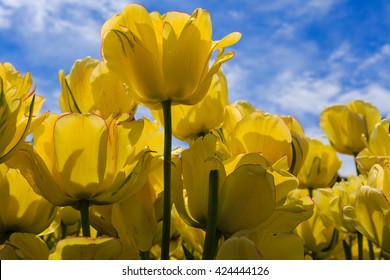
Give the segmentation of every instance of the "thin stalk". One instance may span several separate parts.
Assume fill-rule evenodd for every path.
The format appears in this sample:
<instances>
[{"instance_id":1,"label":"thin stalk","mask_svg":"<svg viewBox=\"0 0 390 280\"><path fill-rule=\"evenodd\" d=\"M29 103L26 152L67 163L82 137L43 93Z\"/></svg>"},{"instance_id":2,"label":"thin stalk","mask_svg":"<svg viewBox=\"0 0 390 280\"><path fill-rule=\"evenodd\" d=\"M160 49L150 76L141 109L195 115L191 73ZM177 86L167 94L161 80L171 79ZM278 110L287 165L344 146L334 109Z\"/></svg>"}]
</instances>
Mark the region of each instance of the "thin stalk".
<instances>
[{"instance_id":1,"label":"thin stalk","mask_svg":"<svg viewBox=\"0 0 390 280\"><path fill-rule=\"evenodd\" d=\"M371 241L367 239L368 243L369 250L369 254L370 260L375 260L375 255L372 241Z\"/></svg>"},{"instance_id":2,"label":"thin stalk","mask_svg":"<svg viewBox=\"0 0 390 280\"><path fill-rule=\"evenodd\" d=\"M89 237L91 236L90 231L89 212L89 202L86 200L80 200L79 203L80 209L81 221L83 236L85 237Z\"/></svg>"},{"instance_id":3,"label":"thin stalk","mask_svg":"<svg viewBox=\"0 0 390 280\"><path fill-rule=\"evenodd\" d=\"M168 100L161 103L163 111L164 125L164 160L163 164L164 176L164 188L163 211L162 240L161 260L169 260L170 229L171 223L171 161L172 139L172 123L171 106L171 102L172 101Z\"/></svg>"},{"instance_id":4,"label":"thin stalk","mask_svg":"<svg viewBox=\"0 0 390 280\"><path fill-rule=\"evenodd\" d=\"M312 199L313 197L313 188L309 187L308 189L309 195Z\"/></svg>"},{"instance_id":5,"label":"thin stalk","mask_svg":"<svg viewBox=\"0 0 390 280\"><path fill-rule=\"evenodd\" d=\"M352 249L350 244L345 240L343 240L343 246L346 260L352 260L352 253L351 249Z\"/></svg>"},{"instance_id":6,"label":"thin stalk","mask_svg":"<svg viewBox=\"0 0 390 280\"><path fill-rule=\"evenodd\" d=\"M359 232L357 233L358 247L358 258L359 260L363 260L364 259L363 252L363 235Z\"/></svg>"},{"instance_id":7,"label":"thin stalk","mask_svg":"<svg viewBox=\"0 0 390 280\"><path fill-rule=\"evenodd\" d=\"M211 170L209 176L209 188L208 211L208 216L207 220L206 233L204 245L204 249L202 257L203 260L213 260L215 257L217 245L216 244L218 240L217 235L217 220L218 198L218 186L219 174L218 170Z\"/></svg>"}]
</instances>

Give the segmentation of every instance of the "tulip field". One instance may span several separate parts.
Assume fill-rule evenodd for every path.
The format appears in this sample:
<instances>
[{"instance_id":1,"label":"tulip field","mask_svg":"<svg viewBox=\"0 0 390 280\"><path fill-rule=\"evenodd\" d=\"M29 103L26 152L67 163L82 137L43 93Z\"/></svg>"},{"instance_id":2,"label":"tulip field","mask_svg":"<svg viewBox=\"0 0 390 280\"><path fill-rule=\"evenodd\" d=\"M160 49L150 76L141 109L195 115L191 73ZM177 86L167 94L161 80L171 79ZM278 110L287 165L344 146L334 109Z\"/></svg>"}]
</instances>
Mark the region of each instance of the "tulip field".
<instances>
[{"instance_id":1,"label":"tulip field","mask_svg":"<svg viewBox=\"0 0 390 280\"><path fill-rule=\"evenodd\" d=\"M233 32L218 39L212 38L212 24L209 12L199 7L191 14L174 11L163 14L148 11L139 4L128 4L120 13L109 18L101 28L101 59L87 57L76 60L68 74L61 70L58 75L61 91L58 101L61 113L42 112L43 98L33 83L34 73L22 73L9 62L0 62L0 260L160 260L386 260L390 258L390 155L389 112L380 112L370 100L356 100L327 107L320 113L319 124L327 139L307 138L298 118L274 114L241 99L229 104L227 79L220 66L234 59L234 46L241 38L240 32ZM341 162L337 152L354 158L357 173L343 178L339 172ZM154 119L136 117L138 104L149 108ZM186 143L183 147L172 147L172 136Z\"/></svg>"}]
</instances>

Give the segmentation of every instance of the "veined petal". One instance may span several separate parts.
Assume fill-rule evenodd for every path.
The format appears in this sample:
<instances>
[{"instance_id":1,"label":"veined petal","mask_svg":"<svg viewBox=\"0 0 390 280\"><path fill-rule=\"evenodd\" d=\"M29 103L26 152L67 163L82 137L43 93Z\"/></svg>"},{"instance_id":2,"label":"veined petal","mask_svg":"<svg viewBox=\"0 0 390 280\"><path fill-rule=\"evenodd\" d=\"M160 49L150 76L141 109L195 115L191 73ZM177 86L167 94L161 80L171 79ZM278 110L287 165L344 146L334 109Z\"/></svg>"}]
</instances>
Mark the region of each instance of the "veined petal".
<instances>
[{"instance_id":1,"label":"veined petal","mask_svg":"<svg viewBox=\"0 0 390 280\"><path fill-rule=\"evenodd\" d=\"M219 186L221 186L226 176L223 166L219 163L217 159L212 159L215 157L216 139L213 135L206 135L205 137L197 139L191 147L190 149L183 151L182 156L183 179L184 187L186 190L188 198L188 206L190 214L199 222L205 225L207 220L209 177L210 170L219 169Z\"/></svg>"},{"instance_id":2,"label":"veined petal","mask_svg":"<svg viewBox=\"0 0 390 280\"><path fill-rule=\"evenodd\" d=\"M260 112L255 112L242 119L236 126L232 133L231 150L232 154L255 152L261 152L272 164L287 154L290 164L292 151L291 142L292 140L290 131L281 118L275 115L271 115Z\"/></svg>"},{"instance_id":3,"label":"veined petal","mask_svg":"<svg viewBox=\"0 0 390 280\"><path fill-rule=\"evenodd\" d=\"M144 46L153 54L154 54L157 61L161 61L157 55L159 54L158 47L156 39L156 35L153 22L147 10L143 6L136 4L130 4L125 7L122 12L123 18L123 26L130 30L132 34L139 38ZM157 36L161 36L158 33Z\"/></svg>"},{"instance_id":4,"label":"veined petal","mask_svg":"<svg viewBox=\"0 0 390 280\"><path fill-rule=\"evenodd\" d=\"M186 24L178 39L174 50L172 56L168 57L166 64L164 61L164 76L167 87L174 101L178 98L180 99L184 99L192 94L198 86L202 76L203 71L208 62L211 52L211 36L207 39L208 35L203 33L207 28L208 23L211 30L211 22L209 22L209 15L199 11L199 16Z\"/></svg>"},{"instance_id":5,"label":"veined petal","mask_svg":"<svg viewBox=\"0 0 390 280\"><path fill-rule=\"evenodd\" d=\"M269 218L274 210L275 204L275 190L273 178L262 166L256 165L243 165L238 168L226 178L225 182L219 194L218 216L217 227L220 231L227 233L233 233L243 229L249 229L257 226Z\"/></svg>"},{"instance_id":6,"label":"veined petal","mask_svg":"<svg viewBox=\"0 0 390 280\"><path fill-rule=\"evenodd\" d=\"M91 112L94 106L94 102L92 93L90 77L91 77L91 74L99 63L99 60L90 57L86 57L85 59L80 60L76 60L71 69L70 74L65 77L64 72L61 70L59 73L59 79L62 86L62 92L59 99L60 107L63 113L70 112L82 113Z\"/></svg>"},{"instance_id":7,"label":"veined petal","mask_svg":"<svg viewBox=\"0 0 390 280\"><path fill-rule=\"evenodd\" d=\"M149 165L152 157L149 150L144 150L130 160L126 164L116 175L116 176L109 186L100 187L102 193L100 193L91 199L91 203L98 205L112 204L113 203L120 202L126 199L137 192L144 184L146 180L149 169Z\"/></svg>"},{"instance_id":8,"label":"veined petal","mask_svg":"<svg viewBox=\"0 0 390 280\"><path fill-rule=\"evenodd\" d=\"M34 137L34 148L48 168L53 174L53 176L56 176L54 170L55 170L54 165L54 152L53 137L53 133L54 125L57 120L59 116L52 113L48 115L48 116L37 130L35 130L33 135Z\"/></svg>"},{"instance_id":9,"label":"veined petal","mask_svg":"<svg viewBox=\"0 0 390 280\"><path fill-rule=\"evenodd\" d=\"M131 196L123 202L114 204L112 210L112 223L118 233L119 238L124 242L131 244L135 244L137 249L142 252L148 251L151 249L157 223L153 204L155 199L155 194L151 185L145 184L137 193Z\"/></svg>"},{"instance_id":10,"label":"veined petal","mask_svg":"<svg viewBox=\"0 0 390 280\"><path fill-rule=\"evenodd\" d=\"M128 30L113 30L108 33L103 42L103 54L109 69L115 73L118 77L135 90L134 97L137 102L143 104L154 104L168 99L163 92L163 76L158 62L151 51L147 49L144 45L137 41L136 37Z\"/></svg>"},{"instance_id":11,"label":"veined petal","mask_svg":"<svg viewBox=\"0 0 390 280\"><path fill-rule=\"evenodd\" d=\"M60 184L64 192L68 193L73 197L80 200L84 199L88 199L94 196L105 178L107 143L107 128L104 119L96 115L90 114L81 115L77 114L70 114L60 117L55 123L53 136L56 165L59 176Z\"/></svg>"},{"instance_id":12,"label":"veined petal","mask_svg":"<svg viewBox=\"0 0 390 280\"><path fill-rule=\"evenodd\" d=\"M39 155L34 150L30 143L24 143L15 153L11 159L6 162L8 166L19 169L36 193L42 196L55 205L58 206L72 205L75 201L75 200L62 191L54 179L45 163Z\"/></svg>"},{"instance_id":13,"label":"veined petal","mask_svg":"<svg viewBox=\"0 0 390 280\"><path fill-rule=\"evenodd\" d=\"M171 12L168 12L162 16L162 19L164 23L164 25L168 23L173 29L176 38L180 38L179 37L182 31L190 19L190 15L189 14L175 11Z\"/></svg>"},{"instance_id":14,"label":"veined petal","mask_svg":"<svg viewBox=\"0 0 390 280\"><path fill-rule=\"evenodd\" d=\"M84 237L73 237L71 238L64 239L58 242L55 250L49 257L50 260L104 260L117 259L122 252L123 246L119 240L117 239L105 237L93 239Z\"/></svg>"},{"instance_id":15,"label":"veined petal","mask_svg":"<svg viewBox=\"0 0 390 280\"><path fill-rule=\"evenodd\" d=\"M109 70L104 62L99 62L92 72L90 78L92 96L94 106L98 109L100 114L106 119L113 113L128 113L131 119L133 117L137 108L137 105L129 93L132 89L128 88L126 89L124 85L113 72Z\"/></svg>"},{"instance_id":16,"label":"veined petal","mask_svg":"<svg viewBox=\"0 0 390 280\"><path fill-rule=\"evenodd\" d=\"M276 207L270 218L263 223L257 227L257 230L263 229L267 232L272 233L286 233L290 232L295 229L298 224L309 219L313 214L314 204L310 197L306 196L299 199L288 204L282 206Z\"/></svg>"}]
</instances>

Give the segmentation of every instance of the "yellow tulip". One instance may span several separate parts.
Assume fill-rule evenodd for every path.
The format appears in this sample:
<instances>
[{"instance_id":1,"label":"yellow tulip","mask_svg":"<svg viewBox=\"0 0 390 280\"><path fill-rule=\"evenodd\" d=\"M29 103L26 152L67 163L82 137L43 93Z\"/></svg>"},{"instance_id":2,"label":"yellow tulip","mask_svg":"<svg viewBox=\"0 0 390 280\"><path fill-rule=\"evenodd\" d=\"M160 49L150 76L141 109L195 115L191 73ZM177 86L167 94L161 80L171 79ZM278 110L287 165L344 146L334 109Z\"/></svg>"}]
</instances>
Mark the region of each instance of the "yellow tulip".
<instances>
[{"instance_id":1,"label":"yellow tulip","mask_svg":"<svg viewBox=\"0 0 390 280\"><path fill-rule=\"evenodd\" d=\"M217 255L217 259L226 260L248 260L252 259L265 260L304 260L304 248L302 239L297 236L297 235L289 233L276 234L256 229L258 230L240 231L235 234L222 243Z\"/></svg>"},{"instance_id":2,"label":"yellow tulip","mask_svg":"<svg viewBox=\"0 0 390 280\"><path fill-rule=\"evenodd\" d=\"M127 113L132 117L137 109L137 105L128 93L129 89L108 69L104 62L98 60L90 57L87 57L81 60L77 60L72 67L69 75L65 76L63 69L59 73L59 79L62 86L62 91L59 98L59 102L60 108L63 113L69 112L82 113L94 112L106 118L115 113Z\"/></svg>"},{"instance_id":3,"label":"yellow tulip","mask_svg":"<svg viewBox=\"0 0 390 280\"><path fill-rule=\"evenodd\" d=\"M302 167L304 163L308 153L309 145L308 141L305 136L304 131L301 125L298 120L291 116L282 116L282 118L290 130L292 138L292 162L291 166L289 170L293 175L297 175L299 171Z\"/></svg>"},{"instance_id":4,"label":"yellow tulip","mask_svg":"<svg viewBox=\"0 0 390 280\"><path fill-rule=\"evenodd\" d=\"M233 52L224 53L224 48L234 44L240 39L241 34L236 32L228 35L219 41L212 41L212 26L210 16L208 12L200 8L194 11L192 15L174 11L161 15L157 12L149 13L142 5L130 4L124 8L122 12L111 18L104 24L101 31L102 41L102 53L108 68L118 75L127 85L133 89L132 94L137 102L152 109L159 109L161 102L169 100L174 104L194 105L201 101L207 93L213 76L219 69L222 64L233 57ZM220 50L210 68L209 60L214 50Z\"/></svg>"},{"instance_id":5,"label":"yellow tulip","mask_svg":"<svg viewBox=\"0 0 390 280\"><path fill-rule=\"evenodd\" d=\"M56 216L56 207L50 203L44 198L33 191L33 189L27 181L17 169L10 169L4 164L0 164L0 235L8 235L14 232L18 232L38 234L42 233L47 228L48 228Z\"/></svg>"},{"instance_id":6,"label":"yellow tulip","mask_svg":"<svg viewBox=\"0 0 390 280\"><path fill-rule=\"evenodd\" d=\"M228 102L227 82L222 70L219 70L213 77L210 87L206 96L202 101L195 105L190 106L186 105L177 105L172 107L172 132L175 137L183 141L195 140L195 139L208 133L212 129L219 127L223 121L223 115L224 109ZM163 117L162 110L152 110L153 115L159 122L163 124Z\"/></svg>"},{"instance_id":7,"label":"yellow tulip","mask_svg":"<svg viewBox=\"0 0 390 280\"><path fill-rule=\"evenodd\" d=\"M364 147L364 143L362 139L362 135L368 138L376 123L380 121L381 117L380 113L376 107L369 103L359 100L355 100L343 105L335 105L327 108L320 114L320 126L325 132L331 144L335 149L337 151L344 154L355 155L361 151Z\"/></svg>"},{"instance_id":8,"label":"yellow tulip","mask_svg":"<svg viewBox=\"0 0 390 280\"><path fill-rule=\"evenodd\" d=\"M224 116L224 121L221 128L222 132L225 137L228 137L233 130L236 124L245 117L250 114L256 110L254 106L248 102L241 100L239 100L232 104L230 104L225 107Z\"/></svg>"},{"instance_id":9,"label":"yellow tulip","mask_svg":"<svg viewBox=\"0 0 390 280\"><path fill-rule=\"evenodd\" d=\"M309 145L308 154L304 163L302 167L297 176L299 180L300 184L299 188L307 188L311 189L331 187L334 183L337 177L337 172L341 166L341 162L338 158L335 150L331 146L323 144L321 141L314 139L309 139L308 137Z\"/></svg>"},{"instance_id":10,"label":"yellow tulip","mask_svg":"<svg viewBox=\"0 0 390 280\"><path fill-rule=\"evenodd\" d=\"M272 165L283 157L287 157L288 162L288 166L291 166L292 160L292 138L290 130L281 117L259 111L254 111L238 122L226 140L232 156L242 153L261 153Z\"/></svg>"},{"instance_id":11,"label":"yellow tulip","mask_svg":"<svg viewBox=\"0 0 390 280\"><path fill-rule=\"evenodd\" d=\"M92 114L69 114L58 116L53 114L45 121L43 125L35 134L35 152L30 145L25 144L15 156L14 165L18 166L31 182L34 190L43 196L55 205L60 206L78 206L79 201L87 201L93 205L102 205L111 204L126 199L137 191L145 182L148 164L151 158L149 150L144 148L150 133L155 133L158 127L154 124L145 119L134 121L129 121L121 119L113 119L106 121L99 116Z\"/></svg>"},{"instance_id":12,"label":"yellow tulip","mask_svg":"<svg viewBox=\"0 0 390 280\"><path fill-rule=\"evenodd\" d=\"M118 239L106 237L102 237L94 239L82 237L74 237L61 240L57 244L55 251L49 255L49 260L121 260L125 259L134 260L139 260L138 251L131 247L125 245Z\"/></svg>"},{"instance_id":13,"label":"yellow tulip","mask_svg":"<svg viewBox=\"0 0 390 280\"><path fill-rule=\"evenodd\" d=\"M30 233L13 233L7 241L2 245L0 245L0 260L47 260L50 253L48 248L45 242L39 237L34 234Z\"/></svg>"},{"instance_id":14,"label":"yellow tulip","mask_svg":"<svg viewBox=\"0 0 390 280\"><path fill-rule=\"evenodd\" d=\"M348 223L367 238L382 248L383 251L390 253L390 207L388 198L383 193L381 190L367 186L362 186L357 192L355 206L348 206L344 208L344 216Z\"/></svg>"},{"instance_id":15,"label":"yellow tulip","mask_svg":"<svg viewBox=\"0 0 390 280\"><path fill-rule=\"evenodd\" d=\"M23 142L27 135L35 129L43 120L46 116L45 114L38 117L36 117L42 106L44 99L43 97L35 95L35 89L31 90L32 82L32 78L28 71L24 77L9 63L0 63L0 150L0 163L5 161L12 156L12 154Z\"/></svg>"},{"instance_id":16,"label":"yellow tulip","mask_svg":"<svg viewBox=\"0 0 390 280\"><path fill-rule=\"evenodd\" d=\"M296 227L295 231L303 240L306 248L314 253L316 258L323 258L329 256L332 252L336 245L338 241L338 233L336 229L333 220L327 217L323 212L321 208L316 205L322 198L321 193L315 190L313 198L315 204L313 214L309 219L301 223ZM307 190L303 190L297 189L289 194L289 200L295 200L300 197L307 196L308 194Z\"/></svg>"},{"instance_id":17,"label":"yellow tulip","mask_svg":"<svg viewBox=\"0 0 390 280\"><path fill-rule=\"evenodd\" d=\"M238 160L231 159L222 163L219 159L209 160L216 157L216 138L210 134L202 138L198 138L189 149L183 151L182 156L183 183L187 198L188 211L183 201L183 187L178 184L174 189L174 200L179 213L185 221L197 227L203 227L207 224L208 204L209 174L211 170L215 169L219 170L217 224L217 228L220 232L231 234L239 230L252 228L260 224L272 215L275 207L275 187L273 175L266 170L266 160L260 154L249 154L241 156Z\"/></svg>"},{"instance_id":18,"label":"yellow tulip","mask_svg":"<svg viewBox=\"0 0 390 280\"><path fill-rule=\"evenodd\" d=\"M253 241L246 237L232 237L224 241L219 250L216 258L219 260L254 260L261 259L260 253L256 245Z\"/></svg>"},{"instance_id":19,"label":"yellow tulip","mask_svg":"<svg viewBox=\"0 0 390 280\"><path fill-rule=\"evenodd\" d=\"M370 170L373 165L378 164L383 166L390 163L390 145L389 122L386 118L376 124L372 130L369 138L364 138L365 148L357 155L356 160L358 164L359 169L362 173L366 173Z\"/></svg>"}]
</instances>

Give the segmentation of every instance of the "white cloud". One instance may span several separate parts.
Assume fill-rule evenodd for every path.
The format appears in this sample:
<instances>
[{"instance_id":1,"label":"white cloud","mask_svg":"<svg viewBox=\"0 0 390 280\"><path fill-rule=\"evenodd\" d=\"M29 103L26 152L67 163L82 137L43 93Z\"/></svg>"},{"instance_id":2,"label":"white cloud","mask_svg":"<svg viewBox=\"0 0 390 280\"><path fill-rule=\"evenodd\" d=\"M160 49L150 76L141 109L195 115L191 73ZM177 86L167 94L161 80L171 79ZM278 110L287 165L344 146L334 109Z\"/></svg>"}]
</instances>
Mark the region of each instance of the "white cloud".
<instances>
[{"instance_id":1,"label":"white cloud","mask_svg":"<svg viewBox=\"0 0 390 280\"><path fill-rule=\"evenodd\" d=\"M373 55L366 59L359 65L358 70L360 71L365 69L382 61L386 59L390 58L390 44L384 44L378 52L373 54Z\"/></svg>"},{"instance_id":2,"label":"white cloud","mask_svg":"<svg viewBox=\"0 0 390 280\"><path fill-rule=\"evenodd\" d=\"M313 16L322 16L328 13L331 9L339 1L331 0L313 0L309 1L305 0L275 0L273 1L267 1L266 3L262 3L261 5L257 4L256 9L262 12L277 12L281 11L285 12L292 17Z\"/></svg>"},{"instance_id":3,"label":"white cloud","mask_svg":"<svg viewBox=\"0 0 390 280\"><path fill-rule=\"evenodd\" d=\"M384 116L390 112L390 89L387 89L380 85L373 82L373 83L366 86L367 87L352 90L341 95L337 98L336 102L339 103L344 104L355 99L361 99L369 102L376 106Z\"/></svg>"}]
</instances>

